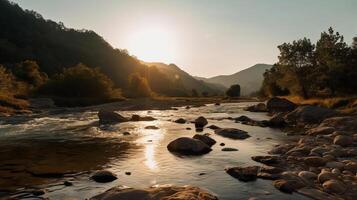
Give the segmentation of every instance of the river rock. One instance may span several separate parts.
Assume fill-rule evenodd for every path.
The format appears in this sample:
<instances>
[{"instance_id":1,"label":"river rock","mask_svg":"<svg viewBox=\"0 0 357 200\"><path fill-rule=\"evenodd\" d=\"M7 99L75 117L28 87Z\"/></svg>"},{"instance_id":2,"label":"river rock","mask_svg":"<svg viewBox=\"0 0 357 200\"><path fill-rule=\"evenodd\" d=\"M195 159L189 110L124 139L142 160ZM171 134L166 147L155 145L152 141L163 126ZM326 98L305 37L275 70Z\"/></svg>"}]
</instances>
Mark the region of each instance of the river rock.
<instances>
[{"instance_id":1,"label":"river rock","mask_svg":"<svg viewBox=\"0 0 357 200\"><path fill-rule=\"evenodd\" d=\"M211 125L206 128L208 128L214 130L219 129L221 128L215 125Z\"/></svg>"},{"instance_id":2,"label":"river rock","mask_svg":"<svg viewBox=\"0 0 357 200\"><path fill-rule=\"evenodd\" d=\"M291 180L279 179L280 180L275 180L273 183L274 186L281 191L287 193L291 193L303 187L304 185L303 183L295 180Z\"/></svg>"},{"instance_id":3,"label":"river rock","mask_svg":"<svg viewBox=\"0 0 357 200\"><path fill-rule=\"evenodd\" d=\"M331 161L329 162L327 162L325 166L329 168L335 168L340 169L340 170L344 168L345 164L341 162Z\"/></svg>"},{"instance_id":4,"label":"river rock","mask_svg":"<svg viewBox=\"0 0 357 200\"><path fill-rule=\"evenodd\" d=\"M186 123L186 120L182 118L180 118L174 121L175 123L184 124Z\"/></svg>"},{"instance_id":5,"label":"river rock","mask_svg":"<svg viewBox=\"0 0 357 200\"><path fill-rule=\"evenodd\" d=\"M195 139L186 137L182 137L173 141L168 144L167 149L171 152L173 152L185 155L200 155L205 154L211 151L211 148L205 143L200 140Z\"/></svg>"},{"instance_id":6,"label":"river rock","mask_svg":"<svg viewBox=\"0 0 357 200\"><path fill-rule=\"evenodd\" d=\"M201 116L194 120L195 126L196 128L201 129L208 124L208 123L207 119L202 116Z\"/></svg>"},{"instance_id":7,"label":"river rock","mask_svg":"<svg viewBox=\"0 0 357 200\"><path fill-rule=\"evenodd\" d=\"M317 174L313 172L307 171L302 171L300 172L299 172L298 176L305 180L310 181L312 181L316 179L317 178Z\"/></svg>"},{"instance_id":8,"label":"river rock","mask_svg":"<svg viewBox=\"0 0 357 200\"><path fill-rule=\"evenodd\" d=\"M235 167L226 169L226 172L230 175L236 178L241 181L248 182L248 181L252 181L256 180L258 171L259 171L260 167L258 166L250 166L248 167Z\"/></svg>"},{"instance_id":9,"label":"river rock","mask_svg":"<svg viewBox=\"0 0 357 200\"><path fill-rule=\"evenodd\" d=\"M344 185L341 181L335 180L329 180L325 182L324 181L323 185L322 185L325 191L331 193L341 194L345 192L346 190L346 188L345 183Z\"/></svg>"},{"instance_id":10,"label":"river rock","mask_svg":"<svg viewBox=\"0 0 357 200\"><path fill-rule=\"evenodd\" d=\"M357 172L357 163L355 162L348 162L344 167L344 169L356 174Z\"/></svg>"},{"instance_id":11,"label":"river rock","mask_svg":"<svg viewBox=\"0 0 357 200\"><path fill-rule=\"evenodd\" d=\"M297 108L293 111L286 115L286 119L289 121L294 122L301 122L310 124L317 123L318 123L327 118L337 115L338 113L334 110L316 106L308 105L306 106L301 106Z\"/></svg>"},{"instance_id":12,"label":"river rock","mask_svg":"<svg viewBox=\"0 0 357 200\"><path fill-rule=\"evenodd\" d=\"M150 126L146 126L145 129L148 129L155 130L159 129L159 127L151 125Z\"/></svg>"},{"instance_id":13,"label":"river rock","mask_svg":"<svg viewBox=\"0 0 357 200\"><path fill-rule=\"evenodd\" d=\"M306 132L307 134L312 136L323 135L327 135L331 134L336 130L332 127L327 127L321 126L323 127L319 127L313 128L311 129Z\"/></svg>"},{"instance_id":14,"label":"river rock","mask_svg":"<svg viewBox=\"0 0 357 200\"><path fill-rule=\"evenodd\" d=\"M145 116L143 117L139 115L136 114L132 115L131 120L132 121L152 121L156 120L156 119L150 116Z\"/></svg>"},{"instance_id":15,"label":"river rock","mask_svg":"<svg viewBox=\"0 0 357 200\"><path fill-rule=\"evenodd\" d=\"M294 144L282 144L277 146L276 146L271 150L267 153L274 154L285 154L287 152L295 146Z\"/></svg>"},{"instance_id":16,"label":"river rock","mask_svg":"<svg viewBox=\"0 0 357 200\"><path fill-rule=\"evenodd\" d=\"M112 188L103 193L93 197L89 200L187 200L218 200L218 198L204 190L197 187L189 186L185 186L181 187L168 185L164 185L162 186L156 186L145 189L138 189L126 188L119 186Z\"/></svg>"},{"instance_id":17,"label":"river rock","mask_svg":"<svg viewBox=\"0 0 357 200\"><path fill-rule=\"evenodd\" d=\"M119 114L113 111L104 110L100 110L98 113L99 123L102 124L110 124L117 123L126 122L129 120Z\"/></svg>"},{"instance_id":18,"label":"river rock","mask_svg":"<svg viewBox=\"0 0 357 200\"><path fill-rule=\"evenodd\" d=\"M251 137L247 132L239 129L231 128L223 128L221 129L217 129L215 130L215 134L225 137L233 139L245 139Z\"/></svg>"},{"instance_id":19,"label":"river rock","mask_svg":"<svg viewBox=\"0 0 357 200\"><path fill-rule=\"evenodd\" d=\"M333 142L334 144L339 145L343 147L349 146L349 145L353 144L353 138L349 136L342 135L338 135L334 138Z\"/></svg>"},{"instance_id":20,"label":"river rock","mask_svg":"<svg viewBox=\"0 0 357 200\"><path fill-rule=\"evenodd\" d=\"M324 166L326 164L327 160L321 157L317 156L312 156L304 158L304 163L308 165L308 166L317 167Z\"/></svg>"},{"instance_id":21,"label":"river rock","mask_svg":"<svg viewBox=\"0 0 357 200\"><path fill-rule=\"evenodd\" d=\"M265 104L263 103L258 103L258 104L250 106L244 109L247 111L254 112L267 112L267 108Z\"/></svg>"},{"instance_id":22,"label":"river rock","mask_svg":"<svg viewBox=\"0 0 357 200\"><path fill-rule=\"evenodd\" d=\"M281 113L274 115L267 123L267 124L269 127L282 128L286 126L287 124L284 118L284 114L282 113Z\"/></svg>"},{"instance_id":23,"label":"river rock","mask_svg":"<svg viewBox=\"0 0 357 200\"><path fill-rule=\"evenodd\" d=\"M208 136L206 135L196 134L192 137L195 139L199 140L203 142L209 146L213 146L216 142L215 140Z\"/></svg>"},{"instance_id":24,"label":"river rock","mask_svg":"<svg viewBox=\"0 0 357 200\"><path fill-rule=\"evenodd\" d=\"M235 148L225 147L226 148L222 148L221 151L237 151L239 150Z\"/></svg>"},{"instance_id":25,"label":"river rock","mask_svg":"<svg viewBox=\"0 0 357 200\"><path fill-rule=\"evenodd\" d=\"M296 104L288 100L283 98L273 97L267 101L267 105L266 106L268 111L272 113L283 112L288 112L294 110L297 106Z\"/></svg>"},{"instance_id":26,"label":"river rock","mask_svg":"<svg viewBox=\"0 0 357 200\"><path fill-rule=\"evenodd\" d=\"M318 176L318 180L320 183L324 183L326 181L333 179L337 179L338 176L337 175L333 173L328 171L322 170L320 174Z\"/></svg>"},{"instance_id":27,"label":"river rock","mask_svg":"<svg viewBox=\"0 0 357 200\"><path fill-rule=\"evenodd\" d=\"M329 126L333 127L337 130L344 131L352 131L352 132L357 130L357 117L333 117L331 118L326 119L318 126Z\"/></svg>"},{"instance_id":28,"label":"river rock","mask_svg":"<svg viewBox=\"0 0 357 200\"><path fill-rule=\"evenodd\" d=\"M337 200L336 197L333 196L329 194L314 188L309 188L305 187L298 190L296 191L299 193L305 196L309 197L313 199L320 200Z\"/></svg>"},{"instance_id":29,"label":"river rock","mask_svg":"<svg viewBox=\"0 0 357 200\"><path fill-rule=\"evenodd\" d=\"M94 173L91 177L91 179L95 181L100 183L104 183L111 182L117 179L117 176L113 173L109 171L105 170L101 170L103 171L98 171Z\"/></svg>"},{"instance_id":30,"label":"river rock","mask_svg":"<svg viewBox=\"0 0 357 200\"><path fill-rule=\"evenodd\" d=\"M267 165L278 164L280 162L280 158L277 156L255 156L251 157L251 159L257 162L259 162Z\"/></svg>"}]
</instances>

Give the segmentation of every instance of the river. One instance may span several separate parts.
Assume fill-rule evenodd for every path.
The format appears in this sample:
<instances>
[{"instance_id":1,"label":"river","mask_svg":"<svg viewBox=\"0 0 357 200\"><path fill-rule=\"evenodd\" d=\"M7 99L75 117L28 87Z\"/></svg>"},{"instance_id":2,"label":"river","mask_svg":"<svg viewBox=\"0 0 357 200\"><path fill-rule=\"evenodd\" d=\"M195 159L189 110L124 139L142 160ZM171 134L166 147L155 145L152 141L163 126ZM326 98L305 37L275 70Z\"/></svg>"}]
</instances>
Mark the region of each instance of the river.
<instances>
[{"instance_id":1,"label":"river","mask_svg":"<svg viewBox=\"0 0 357 200\"><path fill-rule=\"evenodd\" d=\"M45 197L52 199L83 199L91 197L117 185L123 185L136 188L143 188L158 184L192 185L204 188L215 194L222 200L246 199L253 197L260 199L307 199L297 194L284 194L274 188L271 181L259 179L252 182L241 182L224 172L225 167L256 165L261 165L251 160L251 156L260 155L265 155L274 145L291 141L291 136L287 136L278 129L265 128L245 125L226 119L230 117L238 117L242 115L261 120L270 118L264 113L255 113L244 111L243 108L252 103L226 103L218 106L212 104L188 109L181 107L176 110L125 111L119 112L124 116L129 117L133 114L156 117L157 121L143 122L129 122L108 126L98 126L97 113L92 111L56 113L17 122L18 123L0 123L0 193L10 191L12 196L17 198L38 199ZM246 131L253 137L243 140L234 140L215 135L213 131L207 128L201 133L210 133L212 138L217 141L210 153L202 156L177 156L170 153L166 147L169 142L179 137L185 136L192 137L196 132L192 123L178 124L171 121L181 118L193 120L199 116L205 116L210 123L223 128L238 128ZM90 175L96 170L107 169L113 172L118 176L117 180L110 183L97 183L89 179ZM40 188L45 190L46 194L38 198L27 192L34 188ZM223 142L226 147L238 148L233 152L224 152L219 144ZM144 129L150 125L158 126L157 130ZM64 181L70 181L73 186L63 186ZM130 135L122 134L129 131ZM130 171L131 175L125 173Z\"/></svg>"}]
</instances>

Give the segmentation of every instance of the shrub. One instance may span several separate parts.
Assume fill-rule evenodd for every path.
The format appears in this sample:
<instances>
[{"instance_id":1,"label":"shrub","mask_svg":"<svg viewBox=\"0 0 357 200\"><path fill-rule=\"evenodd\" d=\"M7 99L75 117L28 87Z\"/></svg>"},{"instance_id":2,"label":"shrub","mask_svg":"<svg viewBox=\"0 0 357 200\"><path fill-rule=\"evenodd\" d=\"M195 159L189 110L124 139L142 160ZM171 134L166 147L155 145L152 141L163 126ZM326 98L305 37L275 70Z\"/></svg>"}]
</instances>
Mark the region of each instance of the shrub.
<instances>
[{"instance_id":1,"label":"shrub","mask_svg":"<svg viewBox=\"0 0 357 200\"><path fill-rule=\"evenodd\" d=\"M129 76L129 85L127 93L126 91L126 96L129 97L150 97L152 96L152 92L150 87L148 83L146 78L142 77L141 75L137 73L134 73Z\"/></svg>"},{"instance_id":2,"label":"shrub","mask_svg":"<svg viewBox=\"0 0 357 200\"><path fill-rule=\"evenodd\" d=\"M90 68L83 64L79 64L75 66L65 69L64 69L62 73L55 75L53 79L48 81L44 86L40 88L39 93L62 97L81 98L85 98L106 99L120 97L120 90L114 89L114 85L112 81L97 68Z\"/></svg>"},{"instance_id":3,"label":"shrub","mask_svg":"<svg viewBox=\"0 0 357 200\"><path fill-rule=\"evenodd\" d=\"M241 85L238 84L230 86L230 88L226 91L226 95L230 97L239 97L240 95L240 86Z\"/></svg>"}]
</instances>

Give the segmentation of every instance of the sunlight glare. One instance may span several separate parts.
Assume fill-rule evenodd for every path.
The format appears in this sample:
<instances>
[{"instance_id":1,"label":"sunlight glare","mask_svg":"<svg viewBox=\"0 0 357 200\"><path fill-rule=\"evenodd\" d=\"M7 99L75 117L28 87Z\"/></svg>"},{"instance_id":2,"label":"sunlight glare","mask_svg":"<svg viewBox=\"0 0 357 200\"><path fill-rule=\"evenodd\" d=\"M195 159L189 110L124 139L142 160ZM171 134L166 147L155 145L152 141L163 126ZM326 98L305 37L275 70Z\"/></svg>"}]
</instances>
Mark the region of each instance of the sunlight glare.
<instances>
[{"instance_id":1,"label":"sunlight glare","mask_svg":"<svg viewBox=\"0 0 357 200\"><path fill-rule=\"evenodd\" d=\"M142 27L141 29L137 30L130 34L128 38L128 51L133 55L137 57L141 60L148 62L165 62L169 63L174 61L176 54L176 40L173 31L168 31L167 27L155 26L148 27Z\"/></svg>"}]
</instances>

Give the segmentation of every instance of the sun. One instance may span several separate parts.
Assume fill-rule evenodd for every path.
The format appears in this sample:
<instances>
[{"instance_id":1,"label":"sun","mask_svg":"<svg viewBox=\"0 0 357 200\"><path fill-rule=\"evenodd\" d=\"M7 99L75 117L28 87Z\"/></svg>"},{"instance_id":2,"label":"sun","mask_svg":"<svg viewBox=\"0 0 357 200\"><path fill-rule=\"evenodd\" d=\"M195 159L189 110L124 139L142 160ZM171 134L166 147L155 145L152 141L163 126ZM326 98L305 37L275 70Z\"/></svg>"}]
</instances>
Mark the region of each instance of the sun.
<instances>
[{"instance_id":1,"label":"sun","mask_svg":"<svg viewBox=\"0 0 357 200\"><path fill-rule=\"evenodd\" d=\"M148 62L165 62L169 63L174 61L176 54L176 43L175 34L171 31L166 28L158 26L155 27L151 26L150 27L142 28L135 31L130 34L128 38L128 46L127 48L130 53L135 56L141 60Z\"/></svg>"}]
</instances>

